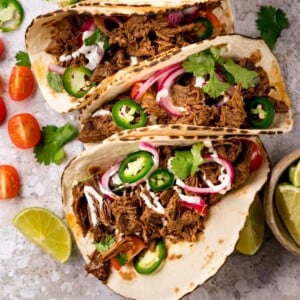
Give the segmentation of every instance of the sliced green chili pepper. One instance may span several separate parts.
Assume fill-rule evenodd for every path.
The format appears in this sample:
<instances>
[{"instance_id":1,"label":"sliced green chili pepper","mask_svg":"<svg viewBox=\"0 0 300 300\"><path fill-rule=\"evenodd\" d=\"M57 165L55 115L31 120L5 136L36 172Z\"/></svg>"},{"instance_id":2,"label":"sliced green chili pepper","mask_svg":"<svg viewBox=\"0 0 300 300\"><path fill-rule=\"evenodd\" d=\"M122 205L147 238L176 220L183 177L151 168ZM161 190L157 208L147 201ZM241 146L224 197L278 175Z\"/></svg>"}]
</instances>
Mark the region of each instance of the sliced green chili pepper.
<instances>
[{"instance_id":1,"label":"sliced green chili pepper","mask_svg":"<svg viewBox=\"0 0 300 300\"><path fill-rule=\"evenodd\" d=\"M0 31L5 32L9 32L15 30L19 28L23 20L24 16L24 11L22 5L16 0L0 0Z\"/></svg>"},{"instance_id":2,"label":"sliced green chili pepper","mask_svg":"<svg viewBox=\"0 0 300 300\"><path fill-rule=\"evenodd\" d=\"M204 31L198 30L196 30L197 40L200 41L208 38L212 36L213 32L213 27L212 23L206 18L204 17L200 17L196 19L195 19L194 23L195 22L201 23L204 27L205 28Z\"/></svg>"},{"instance_id":3,"label":"sliced green chili pepper","mask_svg":"<svg viewBox=\"0 0 300 300\"><path fill-rule=\"evenodd\" d=\"M134 262L134 267L137 272L141 274L148 274L152 273L156 270L157 270L164 260L166 253L166 248L164 243L161 239L156 245L154 251L149 250L151 249L146 249L142 251L139 255L135 257Z\"/></svg>"},{"instance_id":4,"label":"sliced green chili pepper","mask_svg":"<svg viewBox=\"0 0 300 300\"><path fill-rule=\"evenodd\" d=\"M120 178L122 182L129 183L133 183L143 178L151 169L153 165L153 160L152 156L149 152L141 150L130 154L121 162L118 172Z\"/></svg>"},{"instance_id":5,"label":"sliced green chili pepper","mask_svg":"<svg viewBox=\"0 0 300 300\"><path fill-rule=\"evenodd\" d=\"M172 186L174 182L174 175L167 169L157 169L149 176L148 181L150 188L155 192L160 192Z\"/></svg>"},{"instance_id":6,"label":"sliced green chili pepper","mask_svg":"<svg viewBox=\"0 0 300 300\"><path fill-rule=\"evenodd\" d=\"M147 121L147 116L140 105L136 102L130 99L122 99L115 103L113 107L112 112L112 116L113 120L116 124L118 126L123 129L129 129L141 127L145 125Z\"/></svg>"},{"instance_id":7,"label":"sliced green chili pepper","mask_svg":"<svg viewBox=\"0 0 300 300\"><path fill-rule=\"evenodd\" d=\"M255 97L247 101L246 106L246 110L248 114L248 121L251 127L258 129L262 129L267 128L271 125L274 119L275 115L275 109L273 103L268 100L267 98L263 97Z\"/></svg>"},{"instance_id":8,"label":"sliced green chili pepper","mask_svg":"<svg viewBox=\"0 0 300 300\"><path fill-rule=\"evenodd\" d=\"M71 95L75 97L80 98L84 96L95 84L90 82L90 78L92 74L92 70L91 72L88 68L82 67L68 67L65 71L62 77L62 82L65 90Z\"/></svg>"}]
</instances>

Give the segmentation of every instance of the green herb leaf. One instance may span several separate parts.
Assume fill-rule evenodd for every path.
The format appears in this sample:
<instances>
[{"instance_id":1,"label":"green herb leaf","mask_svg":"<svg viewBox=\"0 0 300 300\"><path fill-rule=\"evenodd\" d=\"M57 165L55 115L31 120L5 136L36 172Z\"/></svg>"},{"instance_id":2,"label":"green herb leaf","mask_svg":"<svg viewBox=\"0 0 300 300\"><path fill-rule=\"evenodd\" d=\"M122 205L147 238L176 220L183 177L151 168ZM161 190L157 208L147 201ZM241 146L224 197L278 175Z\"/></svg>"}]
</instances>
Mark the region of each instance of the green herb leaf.
<instances>
[{"instance_id":1,"label":"green herb leaf","mask_svg":"<svg viewBox=\"0 0 300 300\"><path fill-rule=\"evenodd\" d=\"M115 243L115 241L112 235L107 235L98 243L94 243L95 246L97 251L101 253L103 253L110 249Z\"/></svg>"},{"instance_id":2,"label":"green herb leaf","mask_svg":"<svg viewBox=\"0 0 300 300\"><path fill-rule=\"evenodd\" d=\"M191 149L192 159L191 176L193 176L196 172L199 166L199 165L203 164L205 160L204 159L201 154L202 151L204 147L204 144L202 143L196 143L198 144L194 144Z\"/></svg>"},{"instance_id":3,"label":"green herb leaf","mask_svg":"<svg viewBox=\"0 0 300 300\"><path fill-rule=\"evenodd\" d=\"M60 75L52 72L48 72L47 77L47 81L49 86L54 90L59 93L63 92L63 87L62 80Z\"/></svg>"},{"instance_id":4,"label":"green herb leaf","mask_svg":"<svg viewBox=\"0 0 300 300\"><path fill-rule=\"evenodd\" d=\"M183 150L181 151L175 151L175 157L171 159L171 170L176 176L177 177L183 180L185 179L191 174L192 162L193 159L191 151L187 150L188 151Z\"/></svg>"},{"instance_id":5,"label":"green herb leaf","mask_svg":"<svg viewBox=\"0 0 300 300\"><path fill-rule=\"evenodd\" d=\"M117 262L121 265L123 265L121 266L125 265L128 261L127 257L125 253L122 253L116 256L116 258Z\"/></svg>"},{"instance_id":6,"label":"green herb leaf","mask_svg":"<svg viewBox=\"0 0 300 300\"><path fill-rule=\"evenodd\" d=\"M41 140L38 145L34 149L35 157L38 162L47 165L51 163L60 164L63 160L65 156L65 153L63 148L65 144L66 144L75 138L78 134L78 130L70 124L66 124L61 127L57 127L54 125L50 125L43 127Z\"/></svg>"},{"instance_id":7,"label":"green herb leaf","mask_svg":"<svg viewBox=\"0 0 300 300\"><path fill-rule=\"evenodd\" d=\"M211 72L210 75L208 82L204 85L202 89L204 93L207 93L210 97L215 98L216 98L221 95L228 89L230 85L229 83L220 81L215 74L215 72Z\"/></svg>"},{"instance_id":8,"label":"green herb leaf","mask_svg":"<svg viewBox=\"0 0 300 300\"><path fill-rule=\"evenodd\" d=\"M258 83L260 78L258 73L255 71L246 69L233 61L228 59L224 62L223 66L225 70L233 76L233 81L236 83L242 83L242 87L247 89L248 88L253 87Z\"/></svg>"},{"instance_id":9,"label":"green herb leaf","mask_svg":"<svg viewBox=\"0 0 300 300\"><path fill-rule=\"evenodd\" d=\"M19 51L15 56L17 62L16 63L17 66L24 66L31 67L31 64L28 53L23 51Z\"/></svg>"},{"instance_id":10,"label":"green herb leaf","mask_svg":"<svg viewBox=\"0 0 300 300\"><path fill-rule=\"evenodd\" d=\"M193 145L191 149L189 150L181 150L175 151L175 156L171 160L171 170L175 175L177 177L183 180L190 176L193 176L197 170L199 165L203 163L205 161L204 160L201 154L202 151L204 146L202 143L198 143L194 145Z\"/></svg>"},{"instance_id":11,"label":"green herb leaf","mask_svg":"<svg viewBox=\"0 0 300 300\"><path fill-rule=\"evenodd\" d=\"M289 27L289 22L284 11L280 9L277 9L271 6L261 6L259 11L257 12L257 16L256 23L257 27L260 32L261 38L266 42L270 49L274 49L278 38L280 37L282 30Z\"/></svg>"},{"instance_id":12,"label":"green herb leaf","mask_svg":"<svg viewBox=\"0 0 300 300\"><path fill-rule=\"evenodd\" d=\"M84 40L84 44L87 46L90 46L98 43L102 41L104 42L106 37L100 30L98 27L95 32L90 36Z\"/></svg>"}]
</instances>

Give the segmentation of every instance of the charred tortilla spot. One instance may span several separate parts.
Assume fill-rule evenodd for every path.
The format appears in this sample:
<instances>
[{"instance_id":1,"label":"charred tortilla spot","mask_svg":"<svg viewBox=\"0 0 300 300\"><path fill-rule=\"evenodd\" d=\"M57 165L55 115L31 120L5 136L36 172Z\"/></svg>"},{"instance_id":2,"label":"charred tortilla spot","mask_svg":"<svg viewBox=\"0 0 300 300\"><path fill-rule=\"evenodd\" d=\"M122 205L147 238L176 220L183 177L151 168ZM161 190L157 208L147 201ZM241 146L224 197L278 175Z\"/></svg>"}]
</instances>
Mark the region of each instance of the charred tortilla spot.
<instances>
[{"instance_id":1,"label":"charred tortilla spot","mask_svg":"<svg viewBox=\"0 0 300 300\"><path fill-rule=\"evenodd\" d=\"M171 129L180 129L183 127L180 125L171 125L171 127L170 125Z\"/></svg>"},{"instance_id":2,"label":"charred tortilla spot","mask_svg":"<svg viewBox=\"0 0 300 300\"><path fill-rule=\"evenodd\" d=\"M187 126L186 129L191 131L195 131L199 130L199 127L197 126Z\"/></svg>"}]
</instances>

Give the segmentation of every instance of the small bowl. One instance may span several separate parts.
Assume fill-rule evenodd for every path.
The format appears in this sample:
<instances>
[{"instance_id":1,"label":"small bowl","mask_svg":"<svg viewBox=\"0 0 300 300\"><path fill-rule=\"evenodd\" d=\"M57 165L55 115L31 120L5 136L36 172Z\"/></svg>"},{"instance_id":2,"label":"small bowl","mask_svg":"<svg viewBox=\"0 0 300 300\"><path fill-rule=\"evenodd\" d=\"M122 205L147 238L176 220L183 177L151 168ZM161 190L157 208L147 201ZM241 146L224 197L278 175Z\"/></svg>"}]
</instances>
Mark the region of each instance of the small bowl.
<instances>
[{"instance_id":1,"label":"small bowl","mask_svg":"<svg viewBox=\"0 0 300 300\"><path fill-rule=\"evenodd\" d=\"M300 159L300 149L295 150L295 151L281 159L274 167L271 173L270 178L264 190L264 205L266 221L271 230L276 238L282 246L295 255L300 256L300 248L292 238L285 227L280 218L276 209L274 198L274 194L279 180L285 171L287 171L288 167L295 162Z\"/></svg>"}]
</instances>

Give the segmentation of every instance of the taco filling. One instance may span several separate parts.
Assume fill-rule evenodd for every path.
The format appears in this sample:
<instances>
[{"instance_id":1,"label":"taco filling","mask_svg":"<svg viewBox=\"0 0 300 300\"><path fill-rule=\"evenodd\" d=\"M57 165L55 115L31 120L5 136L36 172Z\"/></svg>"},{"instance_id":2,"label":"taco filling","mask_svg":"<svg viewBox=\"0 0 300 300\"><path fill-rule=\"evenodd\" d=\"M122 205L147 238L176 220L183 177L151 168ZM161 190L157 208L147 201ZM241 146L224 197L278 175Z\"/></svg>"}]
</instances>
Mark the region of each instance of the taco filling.
<instances>
[{"instance_id":1,"label":"taco filling","mask_svg":"<svg viewBox=\"0 0 300 300\"><path fill-rule=\"evenodd\" d=\"M256 66L256 62L259 58L257 53L249 57L238 60L222 57L219 48L213 46L208 49L192 55L182 62L169 66L162 70L158 71L145 81L137 82L128 93L124 93L116 99L104 104L88 118L82 121L82 126L79 138L82 142L98 142L122 130L158 124L184 124L188 125L236 128L242 129L247 128L265 129L271 126L276 113L287 112L289 108L282 102L276 101L269 96L272 87L269 83L268 75L261 66ZM125 124L124 117L119 111L132 111L130 120ZM139 122L142 115L146 114L147 118L144 123ZM137 106L139 112L132 110L133 106ZM127 104L123 105L125 100Z\"/></svg>"},{"instance_id":2,"label":"taco filling","mask_svg":"<svg viewBox=\"0 0 300 300\"><path fill-rule=\"evenodd\" d=\"M81 84L73 80L71 88L62 81L65 91L79 91L70 94L75 97L80 98L84 96L93 85L97 85L104 79L114 74L119 70L131 65L137 65L140 61L151 58L163 52L176 47L181 48L189 44L225 33L226 29L212 10L221 6L221 1L216 1L212 3L206 3L180 10L169 11L163 14L133 15L117 15L109 16L99 15L79 14L73 11L67 16L55 23L51 41L45 50L47 54L55 55L57 63L49 65L48 85L58 92L57 87L53 85L53 76L57 77L56 82L71 68L87 68L91 74L87 74L85 78L86 82L83 94Z\"/></svg>"},{"instance_id":3,"label":"taco filling","mask_svg":"<svg viewBox=\"0 0 300 300\"><path fill-rule=\"evenodd\" d=\"M259 146L253 141L246 139L232 139L227 140L208 142L200 142L188 147L165 146L155 147L145 142L139 142L139 150L128 154L122 159L109 166L90 166L89 171L89 178L76 181L72 189L73 200L72 205L75 216L84 236L92 234L94 242L94 251L89 257L89 261L86 266L86 270L102 281L106 282L113 268L120 271L124 268L129 268L140 274L149 274L163 267L163 263L168 255L166 241L173 243L184 242L197 242L205 226L205 222L209 217L210 207L220 201L225 194L244 185L248 180L251 173L260 167L262 160L262 153Z\"/></svg>"}]
</instances>

